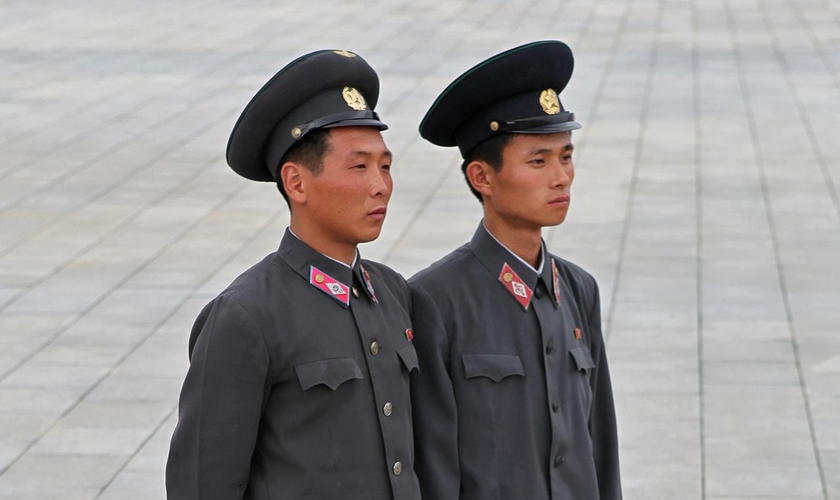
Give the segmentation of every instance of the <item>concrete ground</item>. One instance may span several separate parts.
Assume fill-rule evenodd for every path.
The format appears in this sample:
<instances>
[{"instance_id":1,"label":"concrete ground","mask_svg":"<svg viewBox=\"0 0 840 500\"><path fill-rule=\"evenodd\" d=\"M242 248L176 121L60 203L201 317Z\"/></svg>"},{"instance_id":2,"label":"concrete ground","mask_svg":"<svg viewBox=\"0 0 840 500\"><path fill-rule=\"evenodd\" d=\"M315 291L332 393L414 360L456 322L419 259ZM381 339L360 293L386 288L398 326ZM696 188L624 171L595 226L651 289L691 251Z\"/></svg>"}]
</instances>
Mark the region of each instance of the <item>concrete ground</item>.
<instances>
[{"instance_id":1,"label":"concrete ground","mask_svg":"<svg viewBox=\"0 0 840 500\"><path fill-rule=\"evenodd\" d=\"M395 192L382 238L361 248L365 257L383 261L408 277L471 236L480 212L461 179L457 151L433 147L418 137L417 124L439 91L463 70L498 51L532 40L556 38L569 42L577 57L575 75L561 99L585 127L575 135L577 175L569 220L544 234L551 250L585 267L598 278L618 411L625 499L632 500L840 500L840 60L840 0L510 0L245 2L98 0L66 2L0 0L0 500L163 500L163 471L179 390L187 366L186 340L198 310L243 270L276 247L289 216L273 185L246 182L227 169L223 154L230 129L249 98L274 72L299 54L324 47L358 51L378 70L383 84L379 113L392 128L384 135L395 156Z\"/></svg>"}]
</instances>

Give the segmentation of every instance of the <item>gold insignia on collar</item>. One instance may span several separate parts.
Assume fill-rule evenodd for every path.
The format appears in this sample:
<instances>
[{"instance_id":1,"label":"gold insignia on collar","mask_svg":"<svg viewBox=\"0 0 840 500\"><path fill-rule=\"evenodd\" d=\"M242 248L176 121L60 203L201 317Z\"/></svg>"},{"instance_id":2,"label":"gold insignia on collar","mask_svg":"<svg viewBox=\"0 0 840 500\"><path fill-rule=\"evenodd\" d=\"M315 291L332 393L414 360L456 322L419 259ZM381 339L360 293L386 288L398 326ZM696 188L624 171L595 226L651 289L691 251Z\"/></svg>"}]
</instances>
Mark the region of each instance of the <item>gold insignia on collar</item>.
<instances>
[{"instance_id":1,"label":"gold insignia on collar","mask_svg":"<svg viewBox=\"0 0 840 500\"><path fill-rule=\"evenodd\" d=\"M549 88L542 91L539 100L541 107L546 114L553 115L560 113L560 103L557 94L554 89Z\"/></svg>"},{"instance_id":2,"label":"gold insignia on collar","mask_svg":"<svg viewBox=\"0 0 840 500\"><path fill-rule=\"evenodd\" d=\"M342 97L349 107L355 110L359 111L366 110L367 108L365 100L361 93L356 89L352 87L344 87L342 91Z\"/></svg>"},{"instance_id":3,"label":"gold insignia on collar","mask_svg":"<svg viewBox=\"0 0 840 500\"><path fill-rule=\"evenodd\" d=\"M503 278L504 282L506 283L510 283L513 279L513 277L511 273L504 273Z\"/></svg>"},{"instance_id":4,"label":"gold insignia on collar","mask_svg":"<svg viewBox=\"0 0 840 500\"><path fill-rule=\"evenodd\" d=\"M339 55L350 58L356 57L356 54L348 51L346 50L334 50L333 52Z\"/></svg>"}]
</instances>

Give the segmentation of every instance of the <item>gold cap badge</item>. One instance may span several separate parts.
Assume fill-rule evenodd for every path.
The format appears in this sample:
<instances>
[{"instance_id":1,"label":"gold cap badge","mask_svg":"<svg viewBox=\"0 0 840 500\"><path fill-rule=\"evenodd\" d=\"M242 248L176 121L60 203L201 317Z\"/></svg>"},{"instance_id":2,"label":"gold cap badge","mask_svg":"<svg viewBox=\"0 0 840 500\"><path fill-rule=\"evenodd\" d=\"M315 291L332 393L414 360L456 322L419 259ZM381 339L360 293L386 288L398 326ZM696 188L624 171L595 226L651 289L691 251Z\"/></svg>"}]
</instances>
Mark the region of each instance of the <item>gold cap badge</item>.
<instances>
[{"instance_id":1,"label":"gold cap badge","mask_svg":"<svg viewBox=\"0 0 840 500\"><path fill-rule=\"evenodd\" d=\"M291 134L293 138L298 139L302 136L302 131L300 127L295 127L291 130Z\"/></svg>"},{"instance_id":2,"label":"gold cap badge","mask_svg":"<svg viewBox=\"0 0 840 500\"><path fill-rule=\"evenodd\" d=\"M335 50L333 52L339 55L350 58L356 57L356 54L345 50Z\"/></svg>"},{"instance_id":3,"label":"gold cap badge","mask_svg":"<svg viewBox=\"0 0 840 500\"><path fill-rule=\"evenodd\" d=\"M355 110L359 111L366 110L367 108L365 100L361 93L356 89L352 87L344 87L342 91L342 97L349 107Z\"/></svg>"},{"instance_id":4,"label":"gold cap badge","mask_svg":"<svg viewBox=\"0 0 840 500\"><path fill-rule=\"evenodd\" d=\"M546 114L553 115L560 113L560 103L557 94L554 89L549 88L542 91L539 100L541 107Z\"/></svg>"},{"instance_id":5,"label":"gold cap badge","mask_svg":"<svg viewBox=\"0 0 840 500\"><path fill-rule=\"evenodd\" d=\"M499 123L498 122L494 120L495 121L491 121L489 125L491 131L498 131L499 127Z\"/></svg>"}]
</instances>

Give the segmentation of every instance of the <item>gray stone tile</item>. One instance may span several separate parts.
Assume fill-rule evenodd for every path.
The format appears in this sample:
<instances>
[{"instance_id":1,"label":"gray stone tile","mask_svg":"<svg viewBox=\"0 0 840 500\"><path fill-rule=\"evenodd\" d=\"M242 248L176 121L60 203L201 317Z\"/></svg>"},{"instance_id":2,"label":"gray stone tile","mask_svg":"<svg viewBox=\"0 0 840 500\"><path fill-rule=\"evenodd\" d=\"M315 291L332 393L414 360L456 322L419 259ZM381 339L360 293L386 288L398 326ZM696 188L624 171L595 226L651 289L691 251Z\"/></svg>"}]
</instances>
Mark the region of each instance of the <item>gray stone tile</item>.
<instances>
[{"instance_id":1,"label":"gray stone tile","mask_svg":"<svg viewBox=\"0 0 840 500\"><path fill-rule=\"evenodd\" d=\"M176 425L177 419L177 410L174 406L170 408L169 418L145 444L132 459L127 466L125 470L138 471L144 471L153 474L158 474L163 478L164 474L165 462L168 455L170 441Z\"/></svg>"},{"instance_id":2,"label":"gray stone tile","mask_svg":"<svg viewBox=\"0 0 840 500\"><path fill-rule=\"evenodd\" d=\"M789 363L782 363L762 362L758 363L741 361L706 361L703 367L704 383L708 385L722 385L727 386L736 381L739 386L761 385L778 386L794 386L798 387L800 383L796 367Z\"/></svg>"},{"instance_id":3,"label":"gray stone tile","mask_svg":"<svg viewBox=\"0 0 840 500\"><path fill-rule=\"evenodd\" d=\"M107 373L107 368L99 366L71 366L49 365L28 362L13 372L0 383L0 387L17 388L36 388L83 389L91 386Z\"/></svg>"},{"instance_id":4,"label":"gray stone tile","mask_svg":"<svg viewBox=\"0 0 840 500\"><path fill-rule=\"evenodd\" d=\"M128 374L122 374L119 367L91 392L87 399L93 402L162 402L166 401L173 402L177 400L177 395L183 382L182 377L153 377Z\"/></svg>"},{"instance_id":5,"label":"gray stone tile","mask_svg":"<svg viewBox=\"0 0 840 500\"><path fill-rule=\"evenodd\" d=\"M631 453L623 453L621 458L622 470L622 487L625 498L638 500L647 499L667 500L677 498L691 500L697 500L702 498L701 475L701 468L699 463L686 462L667 462L657 463L655 467L651 466L650 462L643 464Z\"/></svg>"},{"instance_id":6,"label":"gray stone tile","mask_svg":"<svg viewBox=\"0 0 840 500\"><path fill-rule=\"evenodd\" d=\"M99 401L83 400L68 414L62 418L61 427L71 430L85 429L144 430L153 430L171 413L172 405L171 401Z\"/></svg>"},{"instance_id":7,"label":"gray stone tile","mask_svg":"<svg viewBox=\"0 0 840 500\"><path fill-rule=\"evenodd\" d=\"M4 424L0 429L0 446L3 461L0 468L5 468L22 453L57 421L60 416L61 411L39 410L19 410L13 411L3 410L0 414L0 423Z\"/></svg>"},{"instance_id":8,"label":"gray stone tile","mask_svg":"<svg viewBox=\"0 0 840 500\"><path fill-rule=\"evenodd\" d=\"M135 428L95 428L73 427L61 424L51 429L27 452L28 457L41 455L52 456L80 455L87 456L113 456L130 457L148 436L148 430Z\"/></svg>"},{"instance_id":9,"label":"gray stone tile","mask_svg":"<svg viewBox=\"0 0 840 500\"><path fill-rule=\"evenodd\" d=\"M153 500L158 499L162 500L166 497L165 484L165 479L163 471L123 470L115 479L102 493L98 498L100 500Z\"/></svg>"},{"instance_id":10,"label":"gray stone tile","mask_svg":"<svg viewBox=\"0 0 840 500\"><path fill-rule=\"evenodd\" d=\"M85 489L58 487L43 487L38 485L20 486L4 486L0 491L0 499L5 500L90 500L95 499L99 492L99 488L89 488Z\"/></svg>"},{"instance_id":11,"label":"gray stone tile","mask_svg":"<svg viewBox=\"0 0 840 500\"><path fill-rule=\"evenodd\" d=\"M742 497L763 497L819 498L822 493L818 474L813 460L796 461L775 459L771 462L758 463L754 462L723 461L707 464L707 491L710 496L719 496L728 495Z\"/></svg>"},{"instance_id":12,"label":"gray stone tile","mask_svg":"<svg viewBox=\"0 0 840 500\"><path fill-rule=\"evenodd\" d=\"M77 401L81 394L79 389L64 389L52 387L34 387L36 388L0 386L0 409L11 411L24 411L28 412L47 411L60 413Z\"/></svg>"},{"instance_id":13,"label":"gray stone tile","mask_svg":"<svg viewBox=\"0 0 840 500\"><path fill-rule=\"evenodd\" d=\"M21 491L34 490L45 497L56 490L94 490L100 487L115 474L124 461L123 457L102 456L54 455L40 455L28 454L21 458L0 477L0 491Z\"/></svg>"}]
</instances>

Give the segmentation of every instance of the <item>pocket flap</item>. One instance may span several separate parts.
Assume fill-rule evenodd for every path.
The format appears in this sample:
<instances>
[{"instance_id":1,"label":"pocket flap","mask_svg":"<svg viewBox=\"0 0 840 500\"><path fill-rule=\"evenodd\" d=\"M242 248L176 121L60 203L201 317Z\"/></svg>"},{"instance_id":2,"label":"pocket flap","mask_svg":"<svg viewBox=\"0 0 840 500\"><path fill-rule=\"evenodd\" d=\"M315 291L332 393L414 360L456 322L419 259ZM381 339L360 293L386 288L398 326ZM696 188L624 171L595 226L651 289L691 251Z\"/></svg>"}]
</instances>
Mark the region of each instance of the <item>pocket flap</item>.
<instances>
[{"instance_id":1,"label":"pocket flap","mask_svg":"<svg viewBox=\"0 0 840 500\"><path fill-rule=\"evenodd\" d=\"M398 350L397 353L409 372L413 370L418 370L419 373L417 354L413 345L406 345Z\"/></svg>"},{"instance_id":2,"label":"pocket flap","mask_svg":"<svg viewBox=\"0 0 840 500\"><path fill-rule=\"evenodd\" d=\"M486 377L496 382L498 382L509 376L524 376L525 374L523 365L519 357L515 355L491 354L464 354L462 357L465 368L465 378Z\"/></svg>"},{"instance_id":3,"label":"pocket flap","mask_svg":"<svg viewBox=\"0 0 840 500\"><path fill-rule=\"evenodd\" d=\"M355 359L351 358L334 358L330 359L320 360L296 366L295 368L302 389L307 390L316 385L322 384L328 387L332 390L336 390L341 384L349 380L363 378L361 371Z\"/></svg>"},{"instance_id":4,"label":"pocket flap","mask_svg":"<svg viewBox=\"0 0 840 500\"><path fill-rule=\"evenodd\" d=\"M588 349L582 348L575 348L570 350L573 357L577 366L577 369L582 371L584 370L588 371L595 367L595 364Z\"/></svg>"}]
</instances>

